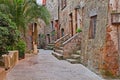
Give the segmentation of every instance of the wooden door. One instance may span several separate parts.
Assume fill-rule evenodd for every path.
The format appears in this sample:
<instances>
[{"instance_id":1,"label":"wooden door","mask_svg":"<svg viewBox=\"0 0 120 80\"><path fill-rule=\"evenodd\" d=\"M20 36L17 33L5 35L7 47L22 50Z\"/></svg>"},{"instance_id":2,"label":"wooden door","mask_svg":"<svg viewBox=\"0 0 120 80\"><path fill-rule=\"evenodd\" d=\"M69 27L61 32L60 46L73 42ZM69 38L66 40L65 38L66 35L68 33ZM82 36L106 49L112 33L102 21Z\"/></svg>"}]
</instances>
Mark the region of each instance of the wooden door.
<instances>
[{"instance_id":1,"label":"wooden door","mask_svg":"<svg viewBox=\"0 0 120 80\"><path fill-rule=\"evenodd\" d=\"M73 35L73 18L72 13L68 16L70 16L70 26L69 24L70 28L70 33L72 37Z\"/></svg>"}]
</instances>

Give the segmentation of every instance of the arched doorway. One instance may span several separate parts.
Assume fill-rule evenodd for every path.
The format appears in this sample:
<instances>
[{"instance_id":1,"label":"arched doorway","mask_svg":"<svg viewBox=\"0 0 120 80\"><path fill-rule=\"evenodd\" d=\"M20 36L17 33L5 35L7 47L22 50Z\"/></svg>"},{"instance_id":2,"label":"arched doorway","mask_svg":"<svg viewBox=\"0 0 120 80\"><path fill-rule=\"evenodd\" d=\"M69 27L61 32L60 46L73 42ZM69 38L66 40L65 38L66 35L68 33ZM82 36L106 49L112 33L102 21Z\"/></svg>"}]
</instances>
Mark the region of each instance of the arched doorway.
<instances>
[{"instance_id":1,"label":"arched doorway","mask_svg":"<svg viewBox=\"0 0 120 80\"><path fill-rule=\"evenodd\" d=\"M62 27L61 32L61 37L65 36L64 35L64 29Z\"/></svg>"},{"instance_id":2,"label":"arched doorway","mask_svg":"<svg viewBox=\"0 0 120 80\"><path fill-rule=\"evenodd\" d=\"M49 45L50 41L50 34L47 34L47 42Z\"/></svg>"}]
</instances>

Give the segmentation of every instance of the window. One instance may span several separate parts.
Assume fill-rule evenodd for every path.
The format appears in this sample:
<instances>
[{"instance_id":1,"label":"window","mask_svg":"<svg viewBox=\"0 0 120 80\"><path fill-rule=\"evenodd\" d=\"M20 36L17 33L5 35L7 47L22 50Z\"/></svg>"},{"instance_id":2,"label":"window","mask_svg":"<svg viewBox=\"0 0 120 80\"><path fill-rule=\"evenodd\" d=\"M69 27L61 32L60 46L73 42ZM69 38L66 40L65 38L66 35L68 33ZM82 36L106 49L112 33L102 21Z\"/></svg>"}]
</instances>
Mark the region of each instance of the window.
<instances>
[{"instance_id":1,"label":"window","mask_svg":"<svg viewBox=\"0 0 120 80\"><path fill-rule=\"evenodd\" d=\"M120 24L120 13L112 13L111 16L111 20L112 24Z\"/></svg>"},{"instance_id":2,"label":"window","mask_svg":"<svg viewBox=\"0 0 120 80\"><path fill-rule=\"evenodd\" d=\"M90 19L90 23L89 32L89 39L94 39L95 38L96 30L96 25L97 19L97 15L95 15L94 17L93 15Z\"/></svg>"},{"instance_id":3,"label":"window","mask_svg":"<svg viewBox=\"0 0 120 80\"><path fill-rule=\"evenodd\" d=\"M65 8L66 6L66 0L61 0L61 9Z\"/></svg>"}]
</instances>

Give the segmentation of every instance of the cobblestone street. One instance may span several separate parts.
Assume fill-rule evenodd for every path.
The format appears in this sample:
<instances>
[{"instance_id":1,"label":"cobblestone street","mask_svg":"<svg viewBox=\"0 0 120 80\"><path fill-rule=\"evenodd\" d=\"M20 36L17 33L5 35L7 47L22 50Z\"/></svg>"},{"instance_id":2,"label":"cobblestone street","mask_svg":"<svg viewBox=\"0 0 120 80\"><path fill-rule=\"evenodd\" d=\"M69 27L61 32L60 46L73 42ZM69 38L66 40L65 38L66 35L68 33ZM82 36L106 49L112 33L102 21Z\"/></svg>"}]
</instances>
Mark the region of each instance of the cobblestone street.
<instances>
[{"instance_id":1,"label":"cobblestone street","mask_svg":"<svg viewBox=\"0 0 120 80\"><path fill-rule=\"evenodd\" d=\"M51 53L53 51L47 50L40 50L38 55L30 56L23 60L19 61L19 62L13 69L8 72L7 76L7 80L104 80L102 79L98 76L80 64L71 64L68 62L63 60L59 60L54 57Z\"/></svg>"}]
</instances>

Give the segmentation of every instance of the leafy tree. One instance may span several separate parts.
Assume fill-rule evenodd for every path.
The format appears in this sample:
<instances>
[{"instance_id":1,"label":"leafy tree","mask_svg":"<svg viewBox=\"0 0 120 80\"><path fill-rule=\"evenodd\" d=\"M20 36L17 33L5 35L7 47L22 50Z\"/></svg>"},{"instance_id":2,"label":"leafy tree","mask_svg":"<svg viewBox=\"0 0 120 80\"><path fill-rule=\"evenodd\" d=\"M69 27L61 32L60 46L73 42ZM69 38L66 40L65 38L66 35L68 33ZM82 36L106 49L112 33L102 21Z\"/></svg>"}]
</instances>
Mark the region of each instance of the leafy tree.
<instances>
[{"instance_id":1,"label":"leafy tree","mask_svg":"<svg viewBox=\"0 0 120 80\"><path fill-rule=\"evenodd\" d=\"M0 21L1 21L0 24L1 24L0 27L1 25L0 30L0 54L8 52L6 51L8 50L12 50L11 47L13 48L15 46L14 44L18 38L17 37L18 31L16 29L20 30L23 37L23 34L25 34L25 32L27 29L28 24L30 23L37 22L38 18L40 18L44 20L46 24L49 24L50 20L49 22L50 18L50 15L46 7L38 5L36 2L36 0L0 0L0 12L2 12L4 14L8 15L8 18L2 18ZM3 27L3 25L6 25L6 27ZM13 26L13 22L15 23ZM5 21L8 20L8 22ZM11 24L9 25L6 24ZM0 16L2 16L1 14ZM5 20L2 20L3 19ZM12 26L14 27L11 27Z\"/></svg>"},{"instance_id":2,"label":"leafy tree","mask_svg":"<svg viewBox=\"0 0 120 80\"><path fill-rule=\"evenodd\" d=\"M16 23L16 24L20 31L21 30L23 33L27 28L28 23L32 22L36 22L38 18L40 18L44 20L46 24L49 24L50 20L49 22L50 18L50 15L47 9L46 8L46 7L38 5L36 2L36 0L0 0L0 11L4 13L9 15L9 16L12 20L12 21Z\"/></svg>"},{"instance_id":3,"label":"leafy tree","mask_svg":"<svg viewBox=\"0 0 120 80\"><path fill-rule=\"evenodd\" d=\"M17 43L19 36L19 32L14 22L11 21L7 15L3 14L0 12L0 57L2 54L6 54L7 53L7 49L9 46L13 46Z\"/></svg>"}]
</instances>

